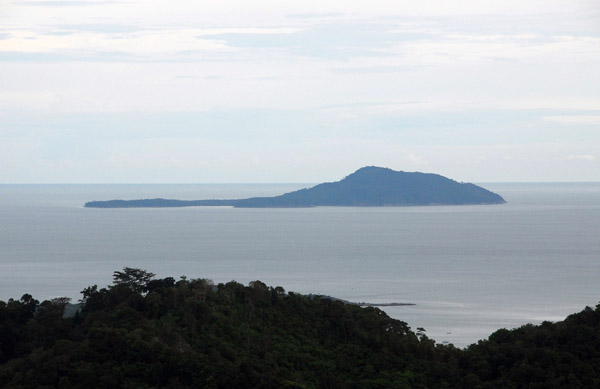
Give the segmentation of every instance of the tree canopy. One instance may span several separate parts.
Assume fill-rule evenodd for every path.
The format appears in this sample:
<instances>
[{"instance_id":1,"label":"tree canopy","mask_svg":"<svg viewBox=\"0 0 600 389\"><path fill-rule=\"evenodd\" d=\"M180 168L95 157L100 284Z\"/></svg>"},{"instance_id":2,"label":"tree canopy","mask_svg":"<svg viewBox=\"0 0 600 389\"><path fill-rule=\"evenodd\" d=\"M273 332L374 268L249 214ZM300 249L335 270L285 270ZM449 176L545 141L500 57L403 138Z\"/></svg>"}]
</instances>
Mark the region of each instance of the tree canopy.
<instances>
[{"instance_id":1,"label":"tree canopy","mask_svg":"<svg viewBox=\"0 0 600 389\"><path fill-rule=\"evenodd\" d=\"M231 388L241 387L306 388L560 388L600 387L600 305L570 316L563 322L524 326L513 330L502 329L465 350L437 344L426 336L423 328L413 332L407 323L391 318L375 307L362 308L325 297L301 295L255 281L246 286L233 282L215 284L207 279L155 279L153 274L139 269L126 268L114 273L114 285L99 289L96 285L84 289L79 312L67 315L68 299L61 298L40 302L27 293L20 299L0 303L0 387L18 388L69 387L186 387Z\"/></svg>"},{"instance_id":2,"label":"tree canopy","mask_svg":"<svg viewBox=\"0 0 600 389\"><path fill-rule=\"evenodd\" d=\"M115 271L113 274L113 280L114 286L121 286L126 287L138 293L147 291L146 290L147 285L150 281L156 275L141 269L125 267L122 271Z\"/></svg>"}]
</instances>

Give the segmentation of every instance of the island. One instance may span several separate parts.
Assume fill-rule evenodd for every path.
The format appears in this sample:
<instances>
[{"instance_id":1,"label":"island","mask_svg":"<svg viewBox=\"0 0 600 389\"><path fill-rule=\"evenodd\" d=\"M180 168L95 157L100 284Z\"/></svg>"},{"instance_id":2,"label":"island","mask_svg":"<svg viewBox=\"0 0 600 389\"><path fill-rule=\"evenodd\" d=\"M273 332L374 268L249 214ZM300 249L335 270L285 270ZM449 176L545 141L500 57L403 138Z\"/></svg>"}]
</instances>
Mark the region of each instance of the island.
<instances>
[{"instance_id":1,"label":"island","mask_svg":"<svg viewBox=\"0 0 600 389\"><path fill-rule=\"evenodd\" d=\"M84 205L89 208L135 208L158 207L219 206L229 206L241 208L283 208L329 206L341 206L354 207L369 206L373 207L390 206L466 205L487 204L502 204L506 201L499 195L481 187L470 183L461 183L437 174L416 172L395 171L391 169L373 166L368 166L360 169L337 182L330 182L272 197L256 197L244 199L235 199L221 200L217 199L199 200L153 199L90 201Z\"/></svg>"}]
</instances>

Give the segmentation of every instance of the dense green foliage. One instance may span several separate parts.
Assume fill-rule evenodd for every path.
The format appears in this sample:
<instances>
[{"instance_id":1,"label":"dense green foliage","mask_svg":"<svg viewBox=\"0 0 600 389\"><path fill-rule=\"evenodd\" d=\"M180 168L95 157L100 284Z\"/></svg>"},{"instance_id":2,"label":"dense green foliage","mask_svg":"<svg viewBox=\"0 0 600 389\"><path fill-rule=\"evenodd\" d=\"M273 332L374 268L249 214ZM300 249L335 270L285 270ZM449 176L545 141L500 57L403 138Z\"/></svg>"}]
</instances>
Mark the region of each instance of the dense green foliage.
<instances>
[{"instance_id":1,"label":"dense green foliage","mask_svg":"<svg viewBox=\"0 0 600 389\"><path fill-rule=\"evenodd\" d=\"M102 289L92 286L82 291L82 311L64 318L68 299L60 298L40 303L29 295L0 304L0 387L200 387L345 388L505 388L600 387L600 309L587 309L559 323L523 327L512 331L500 330L466 350L436 344L420 332L416 334L403 322L392 319L377 308L362 308L330 299L287 293L280 287L269 287L258 280L245 286L235 282L215 285L203 279L152 279L153 274L137 269L126 268L115 273L113 285Z\"/></svg>"},{"instance_id":2,"label":"dense green foliage","mask_svg":"<svg viewBox=\"0 0 600 389\"><path fill-rule=\"evenodd\" d=\"M588 307L579 313L571 315L563 321L555 323L545 322L538 326L528 325L512 330L501 329L492 334L487 341L482 341L466 350L460 364L461 370L475 374L470 378L489 383L484 387L508 388L600 388L600 303L595 310Z\"/></svg>"},{"instance_id":3,"label":"dense green foliage","mask_svg":"<svg viewBox=\"0 0 600 389\"><path fill-rule=\"evenodd\" d=\"M233 200L194 200L152 199L95 201L87 202L84 207L99 208L159 207L216 206L230 206L251 208L262 207L302 207L325 206L389 206L434 205L499 204L506 202L501 196L476 185L468 183L460 183L439 175L416 172L394 171L390 169L371 166L362 168L337 182L323 183L307 189L303 189L272 197L261 197Z\"/></svg>"}]
</instances>

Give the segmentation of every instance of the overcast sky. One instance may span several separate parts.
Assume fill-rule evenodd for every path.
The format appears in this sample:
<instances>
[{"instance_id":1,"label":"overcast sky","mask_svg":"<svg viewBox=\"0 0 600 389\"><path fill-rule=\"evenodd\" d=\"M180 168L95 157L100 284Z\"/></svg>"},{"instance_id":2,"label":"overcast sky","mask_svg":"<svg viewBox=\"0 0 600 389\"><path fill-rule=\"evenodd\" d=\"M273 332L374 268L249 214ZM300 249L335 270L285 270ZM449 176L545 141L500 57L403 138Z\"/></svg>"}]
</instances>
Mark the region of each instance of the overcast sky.
<instances>
[{"instance_id":1,"label":"overcast sky","mask_svg":"<svg viewBox=\"0 0 600 389\"><path fill-rule=\"evenodd\" d=\"M316 182L337 180L364 165L385 166L396 170L434 172L462 181L600 181L600 2L594 0L442 1L329 1L135 0L0 1L0 183L103 183Z\"/></svg>"}]
</instances>

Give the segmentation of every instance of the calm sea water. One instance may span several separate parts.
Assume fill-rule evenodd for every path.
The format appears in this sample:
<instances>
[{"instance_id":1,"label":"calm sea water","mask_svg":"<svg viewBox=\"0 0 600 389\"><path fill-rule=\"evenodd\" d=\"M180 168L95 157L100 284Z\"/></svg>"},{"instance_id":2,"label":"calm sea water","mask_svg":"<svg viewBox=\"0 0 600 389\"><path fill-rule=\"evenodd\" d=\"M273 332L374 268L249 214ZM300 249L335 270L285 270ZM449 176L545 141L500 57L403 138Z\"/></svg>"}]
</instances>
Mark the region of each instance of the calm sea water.
<instances>
[{"instance_id":1,"label":"calm sea water","mask_svg":"<svg viewBox=\"0 0 600 389\"><path fill-rule=\"evenodd\" d=\"M555 321L600 301L600 183L578 184L482 184L487 188L500 194L508 201L507 205L367 208L325 207L302 209L237 209L225 207L203 207L160 209L84 209L84 201L160 197L185 199L232 198L275 195L308 186L295 184L209 185L0 185L0 300L31 293L39 300L60 296L79 298L79 291L92 284L110 285L112 272L125 266L142 268L164 277L210 278L217 282L257 280L295 292L325 294L349 300L377 303L406 302L417 305L383 308L390 316L408 322L412 328L424 327L431 338L464 346L486 337L497 328L509 328L545 320Z\"/></svg>"}]
</instances>

